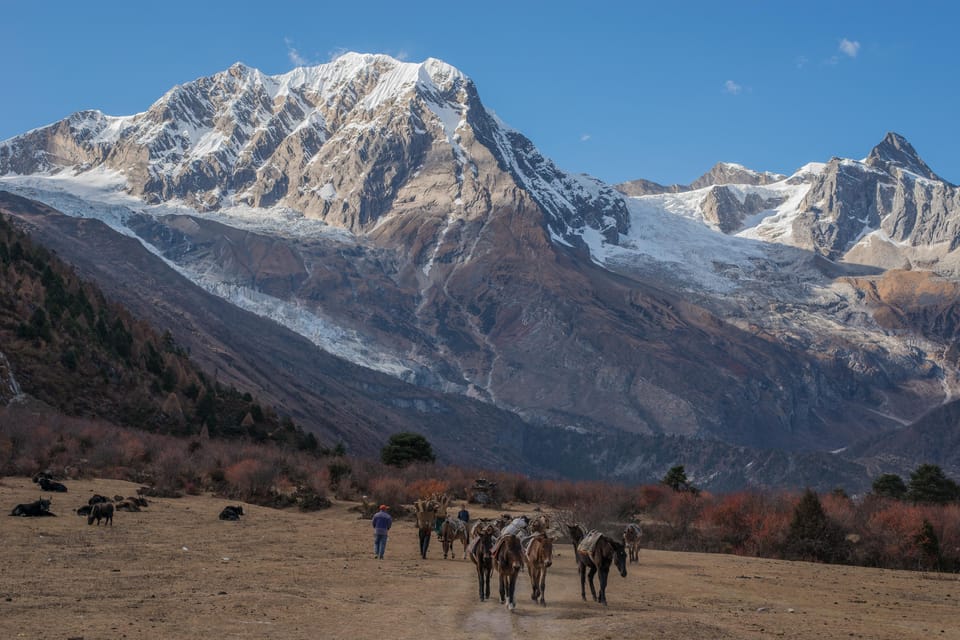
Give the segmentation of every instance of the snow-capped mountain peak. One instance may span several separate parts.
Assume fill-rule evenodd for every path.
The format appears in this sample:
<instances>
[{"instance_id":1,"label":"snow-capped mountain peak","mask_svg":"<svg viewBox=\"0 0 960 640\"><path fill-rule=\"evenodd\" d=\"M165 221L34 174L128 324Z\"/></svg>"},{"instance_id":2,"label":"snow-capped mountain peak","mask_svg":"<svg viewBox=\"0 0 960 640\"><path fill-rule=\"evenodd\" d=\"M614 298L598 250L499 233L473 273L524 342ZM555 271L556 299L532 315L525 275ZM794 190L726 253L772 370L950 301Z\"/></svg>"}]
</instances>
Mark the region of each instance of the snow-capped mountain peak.
<instances>
[{"instance_id":1,"label":"snow-capped mountain peak","mask_svg":"<svg viewBox=\"0 0 960 640\"><path fill-rule=\"evenodd\" d=\"M782 180L785 176L771 172L761 172L750 169L738 163L726 162L718 162L709 171L689 185L690 190L694 190L713 185L736 184L748 184L759 185L768 184Z\"/></svg>"},{"instance_id":2,"label":"snow-capped mountain peak","mask_svg":"<svg viewBox=\"0 0 960 640\"><path fill-rule=\"evenodd\" d=\"M901 168L930 180L942 181L920 157L912 145L902 136L893 132L888 132L882 141L873 148L864 162L870 166L889 171L894 167Z\"/></svg>"},{"instance_id":3,"label":"snow-capped mountain peak","mask_svg":"<svg viewBox=\"0 0 960 640\"><path fill-rule=\"evenodd\" d=\"M0 144L0 173L31 174L69 169L81 172L100 166L124 173L128 192L152 203L176 200L205 211L237 205L264 208L280 205L356 232L366 232L377 226L398 200L417 203L417 211L426 212L416 195L427 188L450 195L437 203L441 214L480 215L492 205L488 191L505 173L542 207L553 235L573 243L584 228L625 230L627 214L621 197L607 186L568 175L540 154L528 139L504 126L484 108L471 79L455 67L433 57L421 62L404 62L382 54L347 53L332 61L271 76L238 62L221 72L173 87L145 112L120 118L87 111Z\"/></svg>"}]
</instances>

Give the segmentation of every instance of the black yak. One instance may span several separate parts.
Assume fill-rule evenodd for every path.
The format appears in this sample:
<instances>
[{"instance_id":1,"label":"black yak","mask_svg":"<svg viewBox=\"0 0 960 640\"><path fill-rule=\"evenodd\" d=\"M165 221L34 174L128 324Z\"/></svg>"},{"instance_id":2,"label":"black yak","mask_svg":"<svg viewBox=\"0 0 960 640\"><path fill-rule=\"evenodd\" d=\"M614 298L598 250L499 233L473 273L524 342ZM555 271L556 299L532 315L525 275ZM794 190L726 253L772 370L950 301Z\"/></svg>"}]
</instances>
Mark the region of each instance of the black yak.
<instances>
[{"instance_id":1,"label":"black yak","mask_svg":"<svg viewBox=\"0 0 960 640\"><path fill-rule=\"evenodd\" d=\"M67 487L61 483L49 479L45 477L41 476L38 481L40 486L43 491L58 492L67 492Z\"/></svg>"},{"instance_id":2,"label":"black yak","mask_svg":"<svg viewBox=\"0 0 960 640\"><path fill-rule=\"evenodd\" d=\"M240 516L244 515L242 507L243 506L238 505L234 506L227 506L220 512L219 519L224 520L232 520L234 521L239 520Z\"/></svg>"},{"instance_id":3,"label":"black yak","mask_svg":"<svg viewBox=\"0 0 960 640\"><path fill-rule=\"evenodd\" d=\"M48 516L56 516L50 510L51 499L42 499L28 504L18 504L11 512L11 516L29 517Z\"/></svg>"},{"instance_id":4,"label":"black yak","mask_svg":"<svg viewBox=\"0 0 960 640\"><path fill-rule=\"evenodd\" d=\"M109 502L91 504L91 508L87 521L88 525L93 524L94 519L99 527L101 519L104 519L104 527L108 524L112 527L112 523L114 512L114 505Z\"/></svg>"}]
</instances>

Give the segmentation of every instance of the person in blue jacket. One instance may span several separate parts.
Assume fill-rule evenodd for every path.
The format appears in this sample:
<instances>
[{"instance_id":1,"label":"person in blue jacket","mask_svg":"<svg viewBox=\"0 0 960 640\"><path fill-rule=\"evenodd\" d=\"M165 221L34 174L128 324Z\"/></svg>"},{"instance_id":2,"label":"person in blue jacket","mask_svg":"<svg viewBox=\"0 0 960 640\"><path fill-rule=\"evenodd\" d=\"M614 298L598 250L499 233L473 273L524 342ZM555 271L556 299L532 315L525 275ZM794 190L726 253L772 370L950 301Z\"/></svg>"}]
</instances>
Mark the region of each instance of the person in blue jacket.
<instances>
[{"instance_id":1,"label":"person in blue jacket","mask_svg":"<svg viewBox=\"0 0 960 640\"><path fill-rule=\"evenodd\" d=\"M392 525L392 518L388 512L389 506L381 504L378 511L372 518L372 525L374 529L374 542L375 558L379 559L383 559L388 536L388 532Z\"/></svg>"}]
</instances>

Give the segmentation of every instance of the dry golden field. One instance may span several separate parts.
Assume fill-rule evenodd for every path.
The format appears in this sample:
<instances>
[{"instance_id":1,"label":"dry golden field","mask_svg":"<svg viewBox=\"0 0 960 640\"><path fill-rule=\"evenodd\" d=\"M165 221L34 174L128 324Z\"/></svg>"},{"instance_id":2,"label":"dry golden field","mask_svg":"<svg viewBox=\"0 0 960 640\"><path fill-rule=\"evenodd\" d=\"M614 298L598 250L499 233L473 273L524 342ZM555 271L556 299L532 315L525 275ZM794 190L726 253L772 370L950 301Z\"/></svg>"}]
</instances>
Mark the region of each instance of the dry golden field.
<instances>
[{"instance_id":1,"label":"dry golden field","mask_svg":"<svg viewBox=\"0 0 960 640\"><path fill-rule=\"evenodd\" d=\"M134 495L137 486L120 480L68 481L69 493L52 495L55 518L0 517L0 638L97 640L125 638L225 640L235 638L322 639L536 638L562 639L862 638L895 640L960 637L960 583L958 576L776 561L720 555L642 551L639 564L629 565L627 578L611 574L607 608L581 599L571 543L559 541L547 580L546 608L531 602L528 576L520 577L516 611L510 612L495 599L479 603L475 572L468 559L443 560L440 543L433 540L427 561L419 557L413 520L395 520L384 560L374 560L370 522L359 518L353 503L335 502L333 508L312 514L243 505L246 515L239 523L217 520L226 500L202 496L154 500L142 513L117 513L113 527L91 526L73 513L92 493ZM7 514L16 504L36 500L41 494L29 478L0 478L0 505ZM484 511L473 506L474 517L512 511L531 513L531 504Z\"/></svg>"}]
</instances>

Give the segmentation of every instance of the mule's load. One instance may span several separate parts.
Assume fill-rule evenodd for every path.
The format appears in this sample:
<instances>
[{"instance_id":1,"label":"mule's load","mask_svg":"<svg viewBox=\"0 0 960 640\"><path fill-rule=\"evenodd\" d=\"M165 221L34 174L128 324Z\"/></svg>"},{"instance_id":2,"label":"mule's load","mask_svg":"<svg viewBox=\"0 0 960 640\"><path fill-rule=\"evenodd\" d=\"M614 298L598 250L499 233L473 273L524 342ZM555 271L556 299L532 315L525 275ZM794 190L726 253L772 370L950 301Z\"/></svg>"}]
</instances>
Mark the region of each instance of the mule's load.
<instances>
[{"instance_id":1,"label":"mule's load","mask_svg":"<svg viewBox=\"0 0 960 640\"><path fill-rule=\"evenodd\" d=\"M584 555L588 556L592 555L597 542L603 534L597 530L590 530L577 545L577 552Z\"/></svg>"},{"instance_id":2,"label":"mule's load","mask_svg":"<svg viewBox=\"0 0 960 640\"><path fill-rule=\"evenodd\" d=\"M439 527L446 518L446 507L450 498L444 494L434 494L427 498L421 499L414 502L414 508L417 524L421 557L425 560L429 544L431 531L436 530L439 536Z\"/></svg>"}]
</instances>

